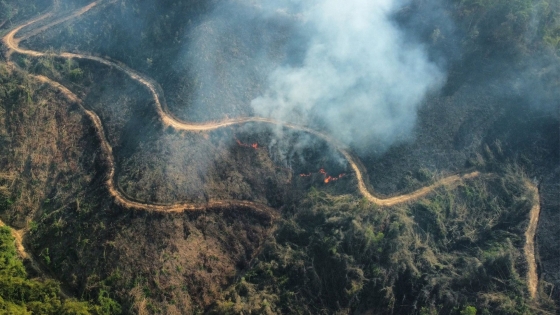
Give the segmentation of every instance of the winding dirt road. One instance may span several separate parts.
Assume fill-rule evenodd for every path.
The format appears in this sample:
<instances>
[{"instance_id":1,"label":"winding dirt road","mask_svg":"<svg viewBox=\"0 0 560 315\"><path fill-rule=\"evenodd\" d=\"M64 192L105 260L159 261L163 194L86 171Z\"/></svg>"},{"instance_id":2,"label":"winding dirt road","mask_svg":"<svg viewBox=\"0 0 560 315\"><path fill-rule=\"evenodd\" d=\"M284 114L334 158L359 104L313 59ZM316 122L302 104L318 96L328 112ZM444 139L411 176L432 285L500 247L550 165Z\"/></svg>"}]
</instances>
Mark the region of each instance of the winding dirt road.
<instances>
[{"instance_id":1,"label":"winding dirt road","mask_svg":"<svg viewBox=\"0 0 560 315\"><path fill-rule=\"evenodd\" d=\"M365 177L352 155L347 152L345 147L329 136L320 132L306 127L262 117L245 117L223 120L218 122L192 123L179 120L167 113L167 107L163 98L158 91L157 84L150 79L125 65L94 56L67 52L49 55L63 58L82 59L95 61L122 71L132 79L142 83L150 92L154 100L159 118L164 125L178 130L191 131L208 131L230 126L254 122L273 124L312 134L330 143L345 157L356 175L359 192L369 201L382 206L389 206L414 200L427 194L437 187L456 183L464 179L476 177L479 173L475 172L464 175L455 175L447 177L430 186L418 190L411 193L385 199L377 197L370 193L365 183ZM270 212L270 208L264 205L246 201L233 200L211 201L204 205L189 203L159 204L145 203L126 196L116 188L114 181L115 166L111 147L105 136L100 119L94 112L83 107L79 98L64 86L43 76L34 76L35 78L56 88L66 95L68 99L79 104L95 126L101 143L103 153L109 165L107 177L107 184L109 191L118 203L127 207L155 211L177 212L218 207L240 206ZM97 5L100 1L96 1L83 8L76 11L71 14L37 29L28 34L24 37L16 39L15 35L23 28L50 17L52 13L47 13L10 31L2 40L9 49L8 56L13 52L35 57L47 56L47 53L20 48L19 44L22 39L35 35L53 26L84 14Z\"/></svg>"},{"instance_id":2,"label":"winding dirt road","mask_svg":"<svg viewBox=\"0 0 560 315\"><path fill-rule=\"evenodd\" d=\"M53 13L48 13L14 28L1 39L8 48L7 57L8 62L15 66L10 60L10 56L14 52L32 57L51 56L66 58L91 60L120 70L127 74L130 78L139 82L149 90L155 102L158 115L162 123L177 130L194 131L208 131L230 126L254 122L273 124L312 134L328 142L343 155L355 173L359 192L369 201L381 206L390 206L415 200L428 194L438 187L445 185L450 186L460 184L462 180L474 178L480 175L479 171L461 175L453 175L442 179L431 185L410 193L388 198L375 197L367 188L365 176L354 157L349 153L344 145L327 135L307 127L260 117L243 117L215 122L197 123L192 123L179 120L169 113L164 99L160 93L156 82L123 64L95 56L65 52L57 54L52 54L20 48L19 44L21 40L38 34L51 27L82 15L98 5L102 1L96 1L66 16L30 31L19 39L14 36L24 28L51 17ZM127 208L166 212L178 212L200 210L211 208L222 208L241 207L268 214L273 218L277 216L277 212L266 205L248 201L232 200L211 200L204 204L186 203L160 204L148 203L133 199L117 189L114 182L115 164L112 149L105 135L101 121L95 112L85 108L79 98L63 85L44 76L33 75L37 80L50 85L63 93L69 100L78 104L94 125L101 147L104 158L107 164L106 185L115 202ZM525 234L526 240L524 252L529 265L527 277L530 295L534 298L537 292L538 278L536 269L534 241L540 209L537 188L529 182L528 187L536 192L537 199L531 211L529 226ZM22 256L28 257L21 242L21 234L15 233L18 250Z\"/></svg>"}]
</instances>

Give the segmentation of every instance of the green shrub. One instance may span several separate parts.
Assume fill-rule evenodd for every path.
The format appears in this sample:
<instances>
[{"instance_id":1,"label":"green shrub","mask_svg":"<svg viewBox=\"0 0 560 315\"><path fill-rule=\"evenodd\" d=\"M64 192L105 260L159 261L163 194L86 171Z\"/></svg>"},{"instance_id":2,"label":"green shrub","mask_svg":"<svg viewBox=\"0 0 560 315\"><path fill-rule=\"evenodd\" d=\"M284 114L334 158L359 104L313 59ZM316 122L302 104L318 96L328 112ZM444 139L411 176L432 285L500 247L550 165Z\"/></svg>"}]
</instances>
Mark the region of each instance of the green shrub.
<instances>
[{"instance_id":1,"label":"green shrub","mask_svg":"<svg viewBox=\"0 0 560 315\"><path fill-rule=\"evenodd\" d=\"M477 311L477 309L475 307L471 306L466 306L462 311L461 309L460 315L476 315Z\"/></svg>"},{"instance_id":2,"label":"green shrub","mask_svg":"<svg viewBox=\"0 0 560 315\"><path fill-rule=\"evenodd\" d=\"M15 246L15 241L8 227L4 226L0 228L0 314L22 315L26 314L79 315L97 314L102 315L117 314L121 314L121 308L119 304L110 298L108 293L102 290L99 294L98 301L99 305L95 305L86 301L80 301L73 299L62 299L59 285L56 281L48 279L44 280L28 279L27 274L23 265L17 254ZM44 258L48 259L48 252L47 250Z\"/></svg>"}]
</instances>

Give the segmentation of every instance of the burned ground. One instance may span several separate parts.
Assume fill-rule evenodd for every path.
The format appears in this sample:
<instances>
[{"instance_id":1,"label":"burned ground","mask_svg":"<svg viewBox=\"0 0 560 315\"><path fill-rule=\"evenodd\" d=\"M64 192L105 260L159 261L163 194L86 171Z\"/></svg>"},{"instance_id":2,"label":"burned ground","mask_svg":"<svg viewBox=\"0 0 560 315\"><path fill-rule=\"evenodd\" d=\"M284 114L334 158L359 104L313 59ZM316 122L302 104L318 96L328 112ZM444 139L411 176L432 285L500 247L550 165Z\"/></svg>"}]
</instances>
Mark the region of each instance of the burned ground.
<instances>
[{"instance_id":1,"label":"burned ground","mask_svg":"<svg viewBox=\"0 0 560 315\"><path fill-rule=\"evenodd\" d=\"M293 151L290 164L274 150L272 131L257 124L203 133L176 132L159 123L151 97L145 88L119 71L91 61L73 61L52 57L30 58L15 55L15 59L25 72L46 75L72 89L101 119L117 163L116 184L131 199L156 203L229 199L254 201L277 208L279 219L244 208L217 208L182 214L156 214L119 206L109 197L104 184L105 167L93 127L77 106L52 89L2 64L3 85L0 141L3 146L1 188L2 218L13 226L29 228L27 240L34 255L46 263L54 276L74 289L78 295L93 299L106 290L131 313L240 312L285 312L322 313L343 312L408 313L462 312L472 305L505 314L544 313L555 309L547 296L558 296L552 284L557 284L557 245L554 241L557 212L557 175L547 175L558 167L558 111L534 108L523 95L504 95L502 85L478 83L485 72L468 55L453 65L444 91L429 96L421 108L414 137L386 151L360 156L371 187L384 196L399 195L430 184L445 175L472 170L498 174L502 179L479 179L460 184L457 189L441 190L413 204L390 208L376 207L356 197L356 183L349 169L324 152L332 150L326 142L315 140L311 149ZM36 50L87 52L114 59L154 78L161 85L171 114L189 121L205 121L252 114L247 103L261 91L262 76L249 76L248 81L236 82L226 70L217 69L220 89L204 98L204 111L190 106L198 74L180 71L176 61L186 30L212 8L213 3L131 3L104 3L82 18L53 27L21 44ZM523 234L532 197L522 186L523 178L540 182L542 216L538 234L541 282L538 305L532 302L525 288L526 262L522 256ZM340 180L326 186L318 169L323 166L331 174L349 173ZM235 51L245 63L252 60L241 42ZM489 43L477 42L487 56L495 57ZM80 7L81 3L64 3L60 11ZM131 16L138 24L133 28L124 22ZM552 97L542 94L543 103Z\"/></svg>"}]
</instances>

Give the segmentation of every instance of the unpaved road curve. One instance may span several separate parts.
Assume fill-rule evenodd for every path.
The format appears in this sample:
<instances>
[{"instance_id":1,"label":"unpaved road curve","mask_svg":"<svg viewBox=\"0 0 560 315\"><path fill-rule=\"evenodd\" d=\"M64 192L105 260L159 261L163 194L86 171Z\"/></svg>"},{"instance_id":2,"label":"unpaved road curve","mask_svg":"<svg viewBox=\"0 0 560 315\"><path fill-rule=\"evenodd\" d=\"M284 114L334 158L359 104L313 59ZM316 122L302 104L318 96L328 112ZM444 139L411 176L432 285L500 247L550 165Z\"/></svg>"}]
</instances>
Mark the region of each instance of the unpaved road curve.
<instances>
[{"instance_id":1,"label":"unpaved road curve","mask_svg":"<svg viewBox=\"0 0 560 315\"><path fill-rule=\"evenodd\" d=\"M327 135L315 130L302 126L261 117L244 117L213 122L199 123L192 123L178 120L166 112L166 107L155 82L125 65L94 56L74 53L50 54L55 57L92 60L123 71L131 78L143 84L150 92L154 100L159 118L163 124L177 130L192 131L207 131L252 122L266 123L280 125L288 128L313 134L333 145L347 160L356 175L359 192L371 202L384 206L389 206L410 201L426 195L438 186L456 183L463 179L477 177L479 173L475 172L461 176L455 175L445 178L434 184L411 193L385 199L377 197L370 193L366 186L362 172L353 157L346 150L344 146ZM160 204L150 204L137 201L123 195L116 187L113 180L115 171L111 148L104 134L100 119L95 113L82 107L96 127L101 142L102 148L110 165L107 183L111 195L121 204L129 207L157 211L175 211L196 210L215 206L219 207L236 204L246 206L253 203L233 200L223 201L211 201L206 205L202 206L190 203ZM14 38L19 30L48 17L50 12L40 17L15 28L4 37L3 41L11 51L30 56L39 57L49 55L46 53L20 48L18 43L22 40ZM50 23L40 28L41 31L75 17L82 15L98 4L100 2L94 2L89 5L59 20ZM43 76L35 76L40 80L53 86L60 90L71 100L81 104L78 98L65 87ZM37 29L31 34L38 34ZM262 208L262 204L257 207Z\"/></svg>"},{"instance_id":2,"label":"unpaved road curve","mask_svg":"<svg viewBox=\"0 0 560 315\"><path fill-rule=\"evenodd\" d=\"M24 260L28 261L32 269L39 274L47 274L40 263L35 260L32 255L27 252L23 244L23 237L27 231L25 229L17 230L8 226L10 229L11 233L15 240L15 246L19 256ZM7 226L1 219L0 221L0 226Z\"/></svg>"},{"instance_id":3,"label":"unpaved road curve","mask_svg":"<svg viewBox=\"0 0 560 315\"><path fill-rule=\"evenodd\" d=\"M15 240L15 246L18 254L23 261L27 260L28 264L34 272L40 275L47 275L49 274L44 266L35 259L32 254L27 252L23 244L23 237L27 231L25 229L17 230L8 226L10 229L11 233ZM68 298L73 296L69 290L61 283L60 289L60 293L63 297ZM0 221L0 226L7 226L1 219Z\"/></svg>"},{"instance_id":4,"label":"unpaved road curve","mask_svg":"<svg viewBox=\"0 0 560 315\"><path fill-rule=\"evenodd\" d=\"M36 29L32 32L28 34L24 37L17 39L15 38L15 34L25 27L38 22L52 16L51 12L46 13L15 28L8 33L3 39L4 43L11 49L9 50L32 56L41 56L45 54L37 52L19 49L19 42L24 39L38 34L39 33L48 29L49 28L74 18L83 14L99 4L99 1L95 1L84 7L68 15L41 27Z\"/></svg>"},{"instance_id":5,"label":"unpaved road curve","mask_svg":"<svg viewBox=\"0 0 560 315\"><path fill-rule=\"evenodd\" d=\"M410 193L388 198L375 197L367 188L363 174L353 156L347 151L346 147L327 135L307 127L260 117L245 117L214 122L200 123L191 123L179 120L168 114L164 99L159 93L155 82L123 64L114 62L98 57L88 55L71 53L51 54L63 58L85 59L92 60L123 71L131 78L141 83L151 92L157 108L158 115L163 124L178 130L195 131L206 131L251 122L259 122L280 125L291 129L303 131L314 135L330 143L345 157L356 175L359 191L368 201L383 206L390 206L415 200L428 194L438 187L445 185L451 186L456 185L465 179L470 179L481 175L478 171L460 175L453 175L442 179L431 185ZM205 205L189 203L156 204L137 201L115 188L114 179L115 166L111 146L107 140L99 117L94 112L83 107L80 99L64 86L44 76L33 76L38 80L54 87L60 91L71 101L79 104L94 125L101 145L101 149L108 165L106 184L109 192L118 204L130 208L152 211L179 212L212 208L225 208L237 206L252 209L259 212L263 212L275 217L277 213L268 206L248 201L230 200L210 201ZM534 240L540 209L538 189L529 182L528 187L536 192L536 201L530 213L530 221L526 234L526 244L524 248L524 253L529 265L527 277L530 295L534 298L537 292L538 280L536 269ZM52 15L48 13L19 26L10 31L2 40L8 48L7 58L9 61L10 53L15 52L30 56L39 57L47 55L46 53L19 48L19 43L23 38L16 39L15 35L23 28L45 19ZM62 18L47 24L28 33L26 37L33 36L53 26L84 14L101 2L97 1ZM16 233L17 237L18 251L29 258L21 242L21 234Z\"/></svg>"},{"instance_id":6,"label":"unpaved road curve","mask_svg":"<svg viewBox=\"0 0 560 315\"><path fill-rule=\"evenodd\" d=\"M102 152L106 162L108 171L106 183L109 192L117 203L128 208L148 210L148 211L177 212L201 210L212 208L230 208L234 206L248 208L258 212L263 212L274 217L277 213L273 209L265 205L246 201L234 200L221 200L217 201L209 200L206 204L186 203L162 204L144 203L123 195L116 187L114 183L114 178L115 166L112 147L110 145L105 135L101 120L96 113L85 108L82 104L80 99L72 92L64 86L44 76L38 75L30 75L39 81L46 83L57 89L67 97L71 101L79 105L94 125L98 137L100 142Z\"/></svg>"}]
</instances>

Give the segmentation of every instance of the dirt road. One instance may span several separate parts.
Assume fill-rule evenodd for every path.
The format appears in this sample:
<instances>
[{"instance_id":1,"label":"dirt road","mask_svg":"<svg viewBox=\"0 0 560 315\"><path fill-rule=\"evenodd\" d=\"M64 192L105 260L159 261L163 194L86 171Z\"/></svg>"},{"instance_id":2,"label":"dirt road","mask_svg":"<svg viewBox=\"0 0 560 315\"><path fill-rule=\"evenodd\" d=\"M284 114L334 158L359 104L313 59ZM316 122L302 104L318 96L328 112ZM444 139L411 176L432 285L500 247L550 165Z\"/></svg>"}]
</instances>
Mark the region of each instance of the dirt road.
<instances>
[{"instance_id":1,"label":"dirt road","mask_svg":"<svg viewBox=\"0 0 560 315\"><path fill-rule=\"evenodd\" d=\"M208 131L230 126L254 122L266 123L284 126L284 127L313 134L333 145L347 160L356 175L359 192L370 201L379 205L389 206L410 201L426 195L438 186L453 184L463 179L478 176L478 172L471 173L463 176L455 175L443 179L439 182L411 193L386 199L375 197L366 187L364 176L353 157L346 151L345 147L327 135L315 130L306 127L262 117L244 117L213 122L199 123L192 123L178 120L164 110L168 107L161 103L163 98L159 95L156 83L125 65L94 56L71 53L54 54L58 57L92 60L120 70L127 74L130 78L143 84L150 92L154 100L159 118L163 124L176 130L193 131ZM114 160L112 156L112 149L105 137L100 119L95 113L81 107L95 125L110 167L107 183L111 195L121 204L129 207L157 211L172 211L199 210L202 206L186 203L181 203L161 205L149 204L131 200L116 189L113 181L114 173ZM3 41L11 51L35 57L39 57L47 55L46 53L20 48L19 43L21 39L14 39L17 32L23 28L46 18L52 14L48 13L40 17L24 24L11 31L4 37ZM95 2L59 20L50 23L40 28L41 31L58 24L82 15L99 3ZM77 96L60 84L42 76L35 76L41 81L47 83L63 92L73 102L81 103ZM231 199L230 201L211 201L204 208L239 202ZM243 202L243 206L247 206L248 202ZM38 30L31 33L38 34Z\"/></svg>"},{"instance_id":2,"label":"dirt road","mask_svg":"<svg viewBox=\"0 0 560 315\"><path fill-rule=\"evenodd\" d=\"M163 97L159 94L156 82L123 64L90 55L71 53L52 54L56 57L92 60L108 66L121 70L131 78L143 84L151 93L156 105L159 118L163 124L177 130L194 131L207 131L250 122L256 122L280 125L284 127L309 133L314 135L328 142L342 154L348 162L356 176L358 191L370 202L383 206L390 206L415 200L428 194L438 187L445 185L451 186L457 185L465 179L470 179L481 175L477 172L460 175L453 175L442 179L431 185L410 193L388 198L376 197L369 191L365 182L365 176L354 157L348 152L345 146L326 134L306 127L261 117L243 117L215 122L197 123L191 123L179 120L169 114ZM101 145L102 152L108 166L106 183L109 193L117 203L128 208L152 211L178 212L216 208L243 207L266 213L274 217L277 215L275 210L265 205L248 201L232 200L212 200L205 204L184 203L162 204L147 203L135 200L117 189L114 180L115 166L112 148L106 138L101 121L95 112L85 108L77 96L61 84L43 76L33 75L36 79L52 86L60 91L71 101L79 104L94 126ZM38 34L51 27L82 15L98 5L101 1L96 1L68 15L29 32L24 37L16 39L16 34L22 29L50 17L52 13L47 13L15 28L1 39L8 48L7 60L13 52L35 57L39 57L47 55L46 53L20 48L19 44L21 40ZM534 254L534 240L540 209L537 188L528 182L528 187L536 192L537 197L535 204L531 210L529 226L525 234L526 240L524 252L529 264L527 279L531 296L535 298L537 289L538 279ZM28 256L21 242L21 234L15 233L19 254Z\"/></svg>"},{"instance_id":3,"label":"dirt road","mask_svg":"<svg viewBox=\"0 0 560 315\"><path fill-rule=\"evenodd\" d=\"M537 263L535 257L535 235L537 230L540 213L540 199L538 187L531 182L527 180L526 185L534 194L533 206L530 211L530 217L529 224L525 233L526 242L524 246L524 252L528 265L527 278L528 288L531 298L535 298L537 293L538 285Z\"/></svg>"},{"instance_id":4,"label":"dirt road","mask_svg":"<svg viewBox=\"0 0 560 315\"><path fill-rule=\"evenodd\" d=\"M25 232L22 230L16 230L12 228L10 228L12 236L14 237L17 251L21 258L26 259L30 257L27 253L23 245L22 239L23 240L22 236ZM6 226L6 225L1 219L0 221L0 227L2 226Z\"/></svg>"}]
</instances>

